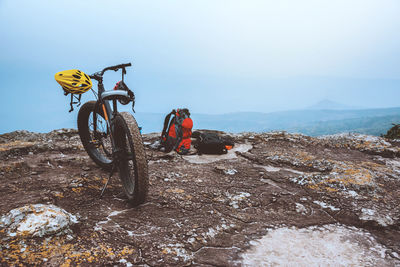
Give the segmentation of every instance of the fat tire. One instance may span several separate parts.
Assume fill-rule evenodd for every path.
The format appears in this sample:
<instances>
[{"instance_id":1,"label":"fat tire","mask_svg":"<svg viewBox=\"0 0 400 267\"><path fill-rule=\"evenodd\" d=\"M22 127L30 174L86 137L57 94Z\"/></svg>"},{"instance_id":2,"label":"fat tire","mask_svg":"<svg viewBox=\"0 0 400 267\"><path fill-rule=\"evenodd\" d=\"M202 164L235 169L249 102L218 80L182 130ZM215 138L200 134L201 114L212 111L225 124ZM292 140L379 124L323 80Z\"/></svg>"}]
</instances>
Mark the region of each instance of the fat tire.
<instances>
[{"instance_id":1,"label":"fat tire","mask_svg":"<svg viewBox=\"0 0 400 267\"><path fill-rule=\"evenodd\" d=\"M148 190L148 166L144 146L137 122L133 116L127 112L122 112L114 117L115 136L114 136L117 149L121 149L120 145L122 144L126 145L126 141L121 142L121 136L127 136L132 154L133 171L129 171L129 175L123 171L121 171L121 167L119 167L119 171L125 194L128 198L131 205L136 206L145 202ZM133 192L127 188L127 183L134 183L134 188ZM122 168L126 168L126 163L120 163ZM129 181L125 179L134 179Z\"/></svg>"},{"instance_id":2,"label":"fat tire","mask_svg":"<svg viewBox=\"0 0 400 267\"><path fill-rule=\"evenodd\" d=\"M106 157L100 153L99 149L94 146L94 145L90 143L92 138L89 129L89 116L92 116L91 112L94 112L96 105L96 101L89 101L82 105L79 111L78 116L78 131L82 144L89 156L96 164L102 168L107 170L111 170L112 166L112 159ZM104 118L103 111L98 107L97 114Z\"/></svg>"}]
</instances>

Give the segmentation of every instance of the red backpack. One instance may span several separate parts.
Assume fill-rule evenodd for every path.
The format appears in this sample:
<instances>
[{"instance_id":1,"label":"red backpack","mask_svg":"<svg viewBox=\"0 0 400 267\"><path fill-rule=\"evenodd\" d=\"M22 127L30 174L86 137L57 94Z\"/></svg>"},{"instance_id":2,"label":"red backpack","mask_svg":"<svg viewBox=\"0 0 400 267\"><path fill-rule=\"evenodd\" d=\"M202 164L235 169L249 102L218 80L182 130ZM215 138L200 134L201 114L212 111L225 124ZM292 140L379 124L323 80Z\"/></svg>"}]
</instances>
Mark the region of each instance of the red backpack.
<instances>
[{"instance_id":1,"label":"red backpack","mask_svg":"<svg viewBox=\"0 0 400 267\"><path fill-rule=\"evenodd\" d=\"M189 152L191 144L191 138L193 125L193 121L190 117L190 113L188 109L184 108L185 109L180 109L174 110L165 117L163 130L161 136L161 143L167 153L175 149L179 154L186 154Z\"/></svg>"}]
</instances>

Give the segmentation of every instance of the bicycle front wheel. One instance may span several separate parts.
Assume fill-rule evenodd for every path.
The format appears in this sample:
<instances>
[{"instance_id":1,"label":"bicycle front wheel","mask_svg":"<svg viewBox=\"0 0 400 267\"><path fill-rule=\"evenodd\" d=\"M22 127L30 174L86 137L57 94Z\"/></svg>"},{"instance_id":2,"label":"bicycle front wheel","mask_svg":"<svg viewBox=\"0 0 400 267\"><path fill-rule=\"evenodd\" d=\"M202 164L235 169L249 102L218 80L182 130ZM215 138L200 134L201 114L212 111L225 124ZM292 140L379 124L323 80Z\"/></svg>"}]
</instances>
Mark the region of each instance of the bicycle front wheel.
<instances>
[{"instance_id":1,"label":"bicycle front wheel","mask_svg":"<svg viewBox=\"0 0 400 267\"><path fill-rule=\"evenodd\" d=\"M104 117L103 111L99 108L95 111L96 105L96 101L90 101L81 106L78 115L78 130L81 140L83 146L92 160L99 166L108 170L112 168L112 147L110 131L107 127L107 123ZM97 113L96 114L96 130L94 126L93 116L93 112Z\"/></svg>"},{"instance_id":2,"label":"bicycle front wheel","mask_svg":"<svg viewBox=\"0 0 400 267\"><path fill-rule=\"evenodd\" d=\"M148 167L143 143L137 123L133 116L126 112L122 112L114 117L114 140L118 155L118 162L117 166L119 171L119 175L123 185L124 191L129 200L132 205L138 205L144 203L147 195L148 187Z\"/></svg>"}]
</instances>

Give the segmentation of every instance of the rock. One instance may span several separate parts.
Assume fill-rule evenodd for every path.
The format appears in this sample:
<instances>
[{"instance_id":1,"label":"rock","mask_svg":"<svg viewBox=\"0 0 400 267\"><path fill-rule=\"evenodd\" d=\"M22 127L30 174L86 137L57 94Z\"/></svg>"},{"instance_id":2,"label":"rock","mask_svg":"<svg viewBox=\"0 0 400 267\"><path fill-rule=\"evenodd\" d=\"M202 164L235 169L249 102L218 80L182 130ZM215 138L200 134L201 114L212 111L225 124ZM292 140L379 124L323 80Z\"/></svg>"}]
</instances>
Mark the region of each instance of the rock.
<instances>
[{"instance_id":1,"label":"rock","mask_svg":"<svg viewBox=\"0 0 400 267\"><path fill-rule=\"evenodd\" d=\"M205 264L215 266L232 266L232 263L236 257L235 256L237 253L237 249L233 248L211 248L213 247L207 248L207 247L199 250L195 255L195 262L198 264Z\"/></svg>"},{"instance_id":2,"label":"rock","mask_svg":"<svg viewBox=\"0 0 400 267\"><path fill-rule=\"evenodd\" d=\"M151 148L155 150L159 149L161 147L161 143L160 140L156 140L156 141L152 143L148 143L147 145Z\"/></svg>"},{"instance_id":3,"label":"rock","mask_svg":"<svg viewBox=\"0 0 400 267\"><path fill-rule=\"evenodd\" d=\"M109 175L109 170L102 169L93 162L84 150L77 134L72 131L62 130L44 134L22 132L0 137L0 190L1 194L0 265L59 266L149 265L155 266L255 266L275 262L284 265L288 262L301 266L310 265L308 259L314 260L316 265L336 264L341 258L350 265L379 266L399 266L400 242L399 226L400 158L394 153L400 144L383 142L381 138L356 135L319 138L281 132L232 134L236 147L224 155L179 155L173 151L168 154L149 147L159 139L159 134L143 135L149 166L149 188L146 202L136 207L130 206L124 194L118 170L113 176L102 198L100 192ZM75 215L61 211L56 213L35 208L21 212L13 220L8 212L11 207L20 207L30 203L45 203L50 201ZM22 225L29 221L44 222L38 229L21 233ZM59 215L68 225L52 223ZM248 255L253 262L246 262L244 255ZM45 235L45 238L14 238L31 237ZM388 158L387 151L393 151L392 158ZM250 253L258 248L261 254ZM261 241L267 235L267 245ZM42 205L54 210L58 207ZM322 259L311 252L318 252ZM77 216L80 223L75 225ZM40 215L40 219L30 219ZM48 162L55 167L50 169Z\"/></svg>"},{"instance_id":4,"label":"rock","mask_svg":"<svg viewBox=\"0 0 400 267\"><path fill-rule=\"evenodd\" d=\"M386 157L392 157L396 155L399 156L400 154L400 147L392 146L392 144L386 141L383 137L371 136L355 133L342 133L340 134L329 135L320 137L318 138L327 144L326 145L345 148L358 150L372 154L385 156Z\"/></svg>"},{"instance_id":5,"label":"rock","mask_svg":"<svg viewBox=\"0 0 400 267\"><path fill-rule=\"evenodd\" d=\"M400 257L398 253L391 251L390 250L389 255L393 258L399 260L400 260Z\"/></svg>"},{"instance_id":6,"label":"rock","mask_svg":"<svg viewBox=\"0 0 400 267\"><path fill-rule=\"evenodd\" d=\"M307 210L304 205L303 205L299 203L295 203L296 205L296 212L300 213L304 215L307 213Z\"/></svg>"},{"instance_id":7,"label":"rock","mask_svg":"<svg viewBox=\"0 0 400 267\"><path fill-rule=\"evenodd\" d=\"M220 173L228 175L235 175L238 171L236 169L228 168L224 166L217 166L213 169L218 173Z\"/></svg>"},{"instance_id":8,"label":"rock","mask_svg":"<svg viewBox=\"0 0 400 267\"><path fill-rule=\"evenodd\" d=\"M198 164L206 164L223 160L232 159L233 159L237 158L236 153L243 153L248 151L254 147L250 144L247 143L243 144L236 144L234 148L230 150L225 154L219 155L209 155L205 154L201 155L193 155L183 156L184 159L191 163Z\"/></svg>"},{"instance_id":9,"label":"rock","mask_svg":"<svg viewBox=\"0 0 400 267\"><path fill-rule=\"evenodd\" d=\"M60 208L53 205L36 204L34 205L29 205L14 209L7 214L1 217L0 222L0 229L4 229L8 237L41 237L56 234L64 234L70 232L69 226L78 222L77 218L73 215Z\"/></svg>"},{"instance_id":10,"label":"rock","mask_svg":"<svg viewBox=\"0 0 400 267\"><path fill-rule=\"evenodd\" d=\"M367 232L351 227L347 227L340 225L328 225L321 227L310 227L301 229L284 227L272 230L260 240L251 242L252 246L248 251L242 254L242 266L293 266L297 265L312 266L316 265L333 266L397 266L394 260L385 256L386 249L373 237Z\"/></svg>"},{"instance_id":11,"label":"rock","mask_svg":"<svg viewBox=\"0 0 400 267\"><path fill-rule=\"evenodd\" d=\"M372 209L362 208L361 212L360 219L364 221L374 221L381 226L386 227L394 224L395 223L393 219L388 215L387 214L379 213L376 211Z\"/></svg>"}]
</instances>

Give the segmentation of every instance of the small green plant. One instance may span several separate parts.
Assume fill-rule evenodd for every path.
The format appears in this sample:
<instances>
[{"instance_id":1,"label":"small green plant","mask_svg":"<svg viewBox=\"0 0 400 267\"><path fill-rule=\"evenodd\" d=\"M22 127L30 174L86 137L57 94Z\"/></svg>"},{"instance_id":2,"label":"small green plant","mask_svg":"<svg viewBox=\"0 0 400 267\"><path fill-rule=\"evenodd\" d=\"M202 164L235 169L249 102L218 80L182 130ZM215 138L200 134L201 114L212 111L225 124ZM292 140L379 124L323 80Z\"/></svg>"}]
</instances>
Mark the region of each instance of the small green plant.
<instances>
[{"instance_id":1,"label":"small green plant","mask_svg":"<svg viewBox=\"0 0 400 267\"><path fill-rule=\"evenodd\" d=\"M384 135L383 136L384 138L393 139L400 139L400 124L396 124L392 123L393 127L387 131L388 132Z\"/></svg>"}]
</instances>

